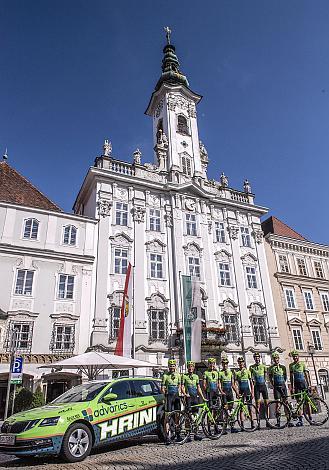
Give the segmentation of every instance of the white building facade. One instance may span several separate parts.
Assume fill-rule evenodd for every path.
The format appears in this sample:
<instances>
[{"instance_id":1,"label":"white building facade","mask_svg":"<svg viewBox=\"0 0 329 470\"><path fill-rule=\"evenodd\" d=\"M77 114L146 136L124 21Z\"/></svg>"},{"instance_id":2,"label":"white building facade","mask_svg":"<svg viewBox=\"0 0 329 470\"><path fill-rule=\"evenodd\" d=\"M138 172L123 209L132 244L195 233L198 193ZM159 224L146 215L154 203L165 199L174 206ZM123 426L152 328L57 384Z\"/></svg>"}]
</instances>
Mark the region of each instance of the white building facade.
<instances>
[{"instance_id":1,"label":"white building facade","mask_svg":"<svg viewBox=\"0 0 329 470\"><path fill-rule=\"evenodd\" d=\"M134 310L135 322L134 347L136 357L165 365L169 356L176 356L182 360L182 307L180 275L190 274L199 278L204 322L202 346L203 359L210 355L220 356L223 348L234 365L239 354L246 354L248 362L256 349L269 363L270 351L279 347L280 343L264 247L260 218L268 210L255 204L249 183L245 180L243 192L230 188L227 177L222 173L219 182L207 178L208 154L198 135L197 105L202 97L191 91L185 76L180 72L174 46L168 43L165 48L161 75L146 111L153 121L154 164L142 164L140 150L134 151L132 163L123 162L113 156L111 143L105 141L102 155L96 158L94 166L89 169L74 206L75 214L98 219L98 241L95 256L97 260L95 288L96 297L91 346L114 350L118 331L120 308L128 261L134 266Z\"/></svg>"},{"instance_id":2,"label":"white building facade","mask_svg":"<svg viewBox=\"0 0 329 470\"><path fill-rule=\"evenodd\" d=\"M29 206L6 202L0 202L0 384L0 406L2 410L7 382L10 354L15 343L17 354L24 356L24 377L32 381L43 373L37 369L39 365L48 364L65 357L84 352L89 347L92 324L91 318L94 307L94 256L97 232L97 221L71 214L65 214L55 207L50 210L47 198L37 194L47 208ZM27 185L26 191L32 199L38 191L5 163L1 161L1 174L5 173L7 183L13 173L18 197L22 196L20 185Z\"/></svg>"}]
</instances>

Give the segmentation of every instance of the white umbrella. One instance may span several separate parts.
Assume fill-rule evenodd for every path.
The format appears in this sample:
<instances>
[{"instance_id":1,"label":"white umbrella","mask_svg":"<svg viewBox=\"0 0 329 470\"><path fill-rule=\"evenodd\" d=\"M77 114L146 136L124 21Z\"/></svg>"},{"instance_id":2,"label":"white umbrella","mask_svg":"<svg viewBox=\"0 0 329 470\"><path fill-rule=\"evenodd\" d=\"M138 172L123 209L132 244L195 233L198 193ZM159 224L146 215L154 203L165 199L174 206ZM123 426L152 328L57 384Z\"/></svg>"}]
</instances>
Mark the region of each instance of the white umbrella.
<instances>
[{"instance_id":1,"label":"white umbrella","mask_svg":"<svg viewBox=\"0 0 329 470\"><path fill-rule=\"evenodd\" d=\"M59 369L63 368L68 369L77 369L86 374L90 380L95 379L100 373L106 369L120 369L143 368L159 368L159 365L144 361L137 360L132 358L105 353L101 352L91 351L76 356L46 365L40 366L40 368L50 368Z\"/></svg>"}]
</instances>

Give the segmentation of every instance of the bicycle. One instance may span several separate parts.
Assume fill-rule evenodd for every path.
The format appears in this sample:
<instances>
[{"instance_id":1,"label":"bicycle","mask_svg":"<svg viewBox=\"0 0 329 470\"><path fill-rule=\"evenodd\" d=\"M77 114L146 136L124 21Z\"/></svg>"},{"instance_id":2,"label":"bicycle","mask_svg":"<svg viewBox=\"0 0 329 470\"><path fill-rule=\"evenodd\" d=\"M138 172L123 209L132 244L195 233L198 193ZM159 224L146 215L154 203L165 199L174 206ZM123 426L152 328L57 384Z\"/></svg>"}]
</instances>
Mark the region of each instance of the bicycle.
<instances>
[{"instance_id":1,"label":"bicycle","mask_svg":"<svg viewBox=\"0 0 329 470\"><path fill-rule=\"evenodd\" d=\"M213 440L218 439L222 434L224 430L224 424L222 410L220 407L208 407L208 400L205 400L202 404L191 405L189 409L177 410L169 413L167 422L169 427L168 439L172 442L176 442L179 444L183 444L191 438L191 434L197 435L200 425L206 437ZM198 413L193 413L193 409L198 408Z\"/></svg>"},{"instance_id":2,"label":"bicycle","mask_svg":"<svg viewBox=\"0 0 329 470\"><path fill-rule=\"evenodd\" d=\"M302 410L303 415L310 425L320 426L327 422L329 418L329 410L325 401L316 395L310 394L309 390L304 390L302 391L291 395L291 397L300 397L300 399L294 404L288 401L288 397L270 401L267 406L267 412L269 417L268 422L271 428L282 429L289 425L292 419L297 419L300 415L300 411Z\"/></svg>"},{"instance_id":3,"label":"bicycle","mask_svg":"<svg viewBox=\"0 0 329 470\"><path fill-rule=\"evenodd\" d=\"M242 398L238 398L235 400L227 402L227 405L233 404L233 408L229 410L223 407L222 409L223 411L224 425L223 427L225 431L229 427L233 427L237 421L242 431L253 432L259 427L259 415L257 409L255 405L251 403L246 403Z\"/></svg>"}]
</instances>

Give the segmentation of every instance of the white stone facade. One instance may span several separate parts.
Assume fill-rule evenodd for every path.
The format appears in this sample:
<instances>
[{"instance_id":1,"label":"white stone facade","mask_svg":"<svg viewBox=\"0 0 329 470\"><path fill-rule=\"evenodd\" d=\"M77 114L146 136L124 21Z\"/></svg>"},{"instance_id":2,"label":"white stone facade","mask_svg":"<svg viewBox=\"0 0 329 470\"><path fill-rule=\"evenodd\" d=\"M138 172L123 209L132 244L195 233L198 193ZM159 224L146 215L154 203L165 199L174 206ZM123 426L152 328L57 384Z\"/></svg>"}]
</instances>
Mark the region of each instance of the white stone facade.
<instances>
[{"instance_id":1,"label":"white stone facade","mask_svg":"<svg viewBox=\"0 0 329 470\"><path fill-rule=\"evenodd\" d=\"M30 356L29 362L40 362L31 356L45 355L45 362L51 362L51 355L70 355L84 352L90 343L91 323L90 313L93 309L93 301L94 283L93 274L96 228L96 221L78 216L32 208L11 204L0 203L0 306L2 311L0 317L0 352L4 360L11 349L11 337L13 329L18 330L17 347L18 353Z\"/></svg>"},{"instance_id":2,"label":"white stone facade","mask_svg":"<svg viewBox=\"0 0 329 470\"><path fill-rule=\"evenodd\" d=\"M260 218L268 210L254 204L254 197L246 181L243 193L229 188L227 178L222 174L219 182L207 179L208 156L204 145L199 141L196 106L201 98L184 86L164 83L153 94L146 113L153 118L154 164L141 164L141 152L135 152L133 164L119 161L108 152L96 158L94 166L89 170L74 206L75 213L98 219L99 244L97 249L96 300L92 345L102 345L114 349L118 314L125 278L123 265L130 261L135 267L134 307L135 311L135 349L138 357L165 364L170 353L182 357L181 327L182 317L180 275L191 273L200 277L204 320L203 356L219 355L224 346L232 362L236 362L237 356L245 351L250 358L254 349L263 352L265 361L269 362L269 351L279 346L279 337L265 254ZM224 345L222 327L226 327L228 341Z\"/></svg>"}]
</instances>

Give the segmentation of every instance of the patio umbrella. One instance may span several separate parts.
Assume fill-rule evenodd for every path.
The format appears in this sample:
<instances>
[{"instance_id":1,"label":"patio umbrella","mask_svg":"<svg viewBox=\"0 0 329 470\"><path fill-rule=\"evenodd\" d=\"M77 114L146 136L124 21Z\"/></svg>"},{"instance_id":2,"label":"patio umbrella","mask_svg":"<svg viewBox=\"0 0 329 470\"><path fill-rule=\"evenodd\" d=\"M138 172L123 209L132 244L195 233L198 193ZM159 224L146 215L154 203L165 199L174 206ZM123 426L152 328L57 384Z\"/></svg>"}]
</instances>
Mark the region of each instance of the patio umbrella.
<instances>
[{"instance_id":1,"label":"patio umbrella","mask_svg":"<svg viewBox=\"0 0 329 470\"><path fill-rule=\"evenodd\" d=\"M86 353L74 356L60 361L45 365L40 366L40 368L67 369L77 369L86 375L87 375L89 380L93 380L102 372L107 369L124 369L147 368L160 368L161 366L149 362L137 360L132 358L105 353L101 352L91 351Z\"/></svg>"}]
</instances>

